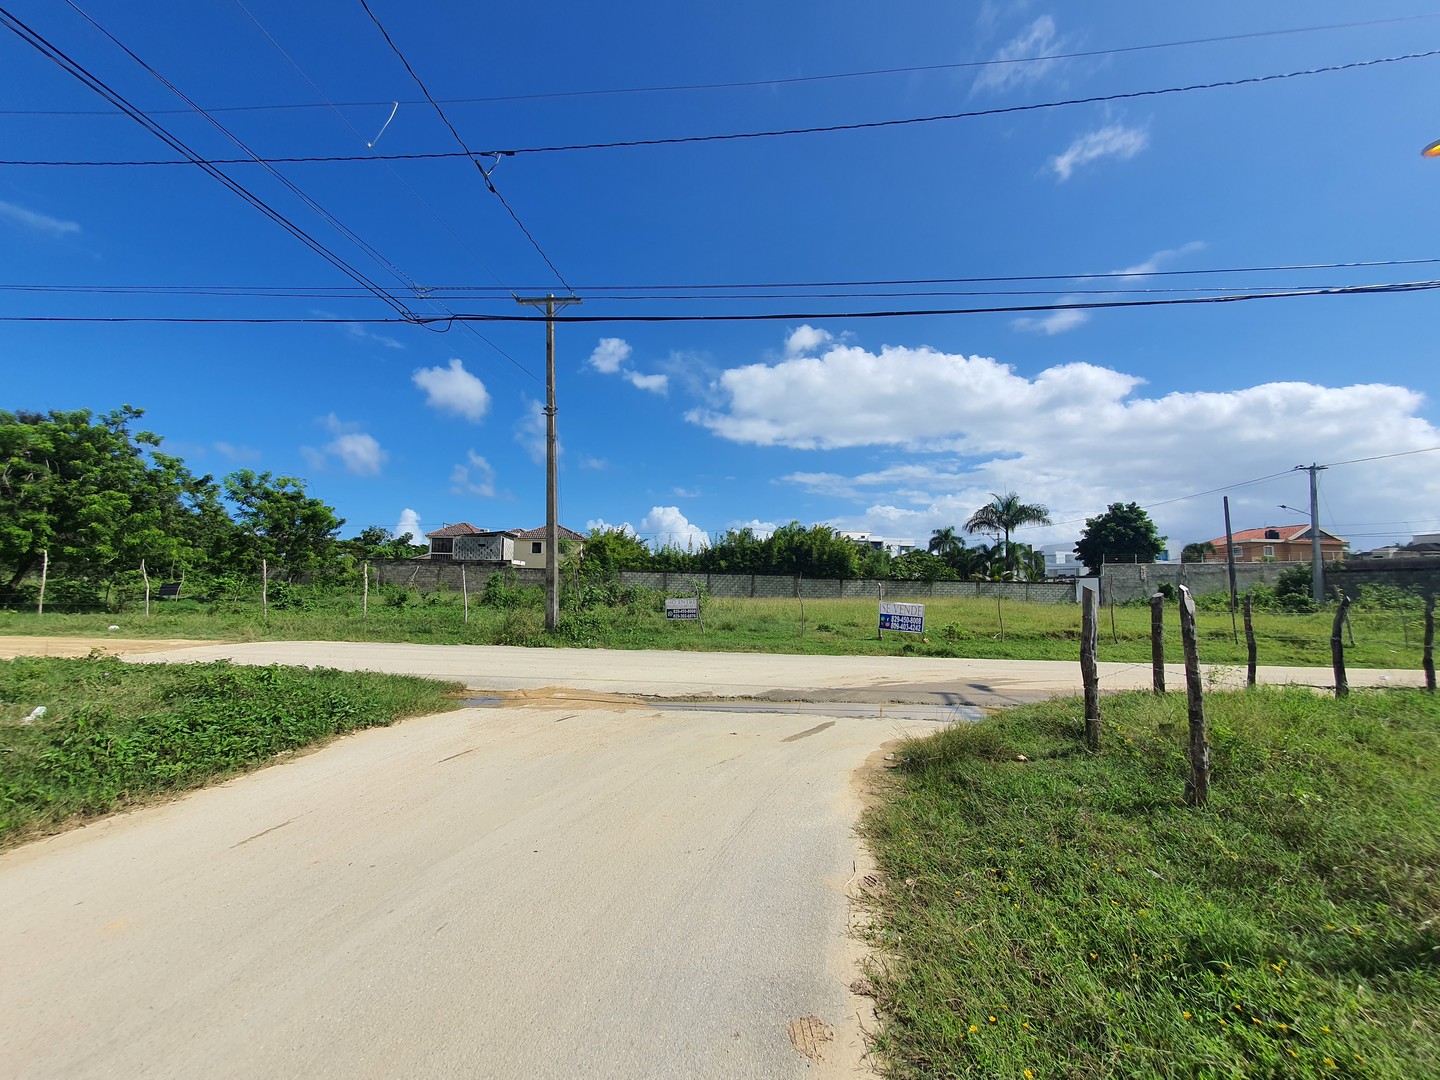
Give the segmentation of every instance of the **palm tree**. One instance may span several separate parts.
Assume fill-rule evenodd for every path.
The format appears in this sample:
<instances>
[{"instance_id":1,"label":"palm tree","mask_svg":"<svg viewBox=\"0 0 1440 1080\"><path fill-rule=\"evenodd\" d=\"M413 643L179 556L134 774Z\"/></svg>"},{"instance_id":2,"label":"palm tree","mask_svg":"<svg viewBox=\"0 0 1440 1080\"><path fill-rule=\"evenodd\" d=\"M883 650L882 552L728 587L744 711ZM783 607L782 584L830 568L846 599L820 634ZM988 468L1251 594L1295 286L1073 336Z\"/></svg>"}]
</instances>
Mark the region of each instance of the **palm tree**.
<instances>
[{"instance_id":1,"label":"palm tree","mask_svg":"<svg viewBox=\"0 0 1440 1080\"><path fill-rule=\"evenodd\" d=\"M952 564L954 557L966 547L965 541L954 526L946 526L933 531L926 550Z\"/></svg>"},{"instance_id":2,"label":"palm tree","mask_svg":"<svg viewBox=\"0 0 1440 1080\"><path fill-rule=\"evenodd\" d=\"M1010 537L1012 530L1027 524L1050 524L1048 509L1040 504L1026 504L1020 501L1018 494L1010 492L1003 495L992 493L992 501L974 512L963 526L965 531L987 533L999 539L1002 535L1005 566L1015 568Z\"/></svg>"}]
</instances>

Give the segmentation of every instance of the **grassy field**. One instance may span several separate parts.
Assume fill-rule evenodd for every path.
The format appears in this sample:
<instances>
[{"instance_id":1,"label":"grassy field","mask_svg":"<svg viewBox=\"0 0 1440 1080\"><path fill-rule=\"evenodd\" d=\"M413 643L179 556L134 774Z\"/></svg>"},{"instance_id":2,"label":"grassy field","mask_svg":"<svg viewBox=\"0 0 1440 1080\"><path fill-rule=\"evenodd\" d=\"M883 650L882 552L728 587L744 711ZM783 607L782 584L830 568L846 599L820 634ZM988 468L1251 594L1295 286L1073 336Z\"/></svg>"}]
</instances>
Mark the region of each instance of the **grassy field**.
<instances>
[{"instance_id":1,"label":"grassy field","mask_svg":"<svg viewBox=\"0 0 1440 1080\"><path fill-rule=\"evenodd\" d=\"M368 617L362 619L359 598L297 589L263 621L255 603L156 602L149 617L141 611L77 615L0 612L0 634L105 635L109 625L119 626L117 636L199 638L238 640L283 639L350 640L869 655L911 654L928 656L1076 660L1081 615L1078 605L1047 605L985 599L938 599L927 603L925 636L890 634L876 641L877 607L872 600L791 600L711 599L703 607L704 625L665 622L661 595L649 592L592 590L564 608L558 633L546 634L538 590L503 595L489 604L472 595L467 625L460 595L445 592L424 594L394 590L372 595ZM1355 641L1346 658L1354 667L1420 667L1420 619L1414 612L1355 608L1351 620ZM1310 615L1256 613L1260 663L1326 666L1330 661L1331 616L1325 612ZM1123 606L1101 612L1100 660L1149 663L1149 607ZM1236 644L1228 611L1200 611L1202 660L1213 663L1244 664L1243 628ZM1181 660L1177 610L1167 610L1167 656L1173 663Z\"/></svg>"},{"instance_id":2,"label":"grassy field","mask_svg":"<svg viewBox=\"0 0 1440 1080\"><path fill-rule=\"evenodd\" d=\"M245 668L222 663L195 665L135 665L96 657L74 660L25 658L0 662L0 847L154 796L196 787L349 731L455 707L458 686L412 677L279 667ZM36 706L46 707L43 716L26 723Z\"/></svg>"},{"instance_id":3,"label":"grassy field","mask_svg":"<svg viewBox=\"0 0 1440 1080\"><path fill-rule=\"evenodd\" d=\"M888 885L875 899L873 937L881 958L871 975L883 1019L879 1050L892 1077L1432 1077L1440 1075L1440 699L1420 692L1360 693L1339 701L1297 689L1208 695L1214 762L1210 806L1200 811L1183 806L1185 711L1183 695L1130 694L1106 699L1106 744L1097 756L1078 751L1078 700L1029 706L906 745L865 828Z\"/></svg>"}]
</instances>

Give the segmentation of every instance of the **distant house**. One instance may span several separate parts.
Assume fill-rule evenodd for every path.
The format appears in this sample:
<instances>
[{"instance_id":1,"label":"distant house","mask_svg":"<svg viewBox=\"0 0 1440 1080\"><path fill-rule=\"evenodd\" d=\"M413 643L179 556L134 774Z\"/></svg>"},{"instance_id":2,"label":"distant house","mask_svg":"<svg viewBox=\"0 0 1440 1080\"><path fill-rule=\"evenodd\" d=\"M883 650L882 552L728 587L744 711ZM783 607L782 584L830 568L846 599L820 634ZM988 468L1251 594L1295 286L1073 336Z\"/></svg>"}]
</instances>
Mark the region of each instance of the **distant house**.
<instances>
[{"instance_id":1,"label":"distant house","mask_svg":"<svg viewBox=\"0 0 1440 1080\"><path fill-rule=\"evenodd\" d=\"M1312 557L1311 526L1290 524L1243 530L1233 533L1236 562L1289 561L1309 561ZM1349 542L1320 529L1321 561L1330 562L1345 558ZM1226 538L1222 536L1208 541L1214 549L1214 554L1206 554L1205 561L1228 561L1228 547Z\"/></svg>"},{"instance_id":2,"label":"distant house","mask_svg":"<svg viewBox=\"0 0 1440 1080\"><path fill-rule=\"evenodd\" d=\"M510 560L515 566L542 567L546 565L546 547L547 529L542 526L537 528L513 532L515 549ZM561 546L560 557L563 559L579 553L587 538L581 534L562 526L557 526L557 533Z\"/></svg>"},{"instance_id":3,"label":"distant house","mask_svg":"<svg viewBox=\"0 0 1440 1080\"><path fill-rule=\"evenodd\" d=\"M511 531L485 531L465 521L426 534L430 545L429 558L437 560L447 560L471 562L513 562L515 554L515 533Z\"/></svg>"},{"instance_id":4,"label":"distant house","mask_svg":"<svg viewBox=\"0 0 1440 1080\"><path fill-rule=\"evenodd\" d=\"M857 545L875 550L884 550L897 557L915 549L916 545L912 538L889 538L862 531L840 531L839 535Z\"/></svg>"},{"instance_id":5,"label":"distant house","mask_svg":"<svg viewBox=\"0 0 1440 1080\"><path fill-rule=\"evenodd\" d=\"M1351 553L1349 557L1355 559L1440 558L1440 533L1416 534L1410 543L1405 545L1393 544L1363 552Z\"/></svg>"}]
</instances>

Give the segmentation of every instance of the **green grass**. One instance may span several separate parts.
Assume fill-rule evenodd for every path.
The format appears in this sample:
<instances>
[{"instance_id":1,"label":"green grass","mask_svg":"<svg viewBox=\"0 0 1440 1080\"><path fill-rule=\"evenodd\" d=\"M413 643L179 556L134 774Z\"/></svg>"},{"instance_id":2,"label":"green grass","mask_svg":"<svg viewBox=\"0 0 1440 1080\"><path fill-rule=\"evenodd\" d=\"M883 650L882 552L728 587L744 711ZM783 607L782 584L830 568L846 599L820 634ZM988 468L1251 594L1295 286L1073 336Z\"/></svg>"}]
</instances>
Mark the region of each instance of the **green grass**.
<instances>
[{"instance_id":1,"label":"green grass","mask_svg":"<svg viewBox=\"0 0 1440 1080\"><path fill-rule=\"evenodd\" d=\"M87 659L24 658L0 662L0 847L52 831L75 820L112 811L153 796L200 786L342 733L455 707L454 685L412 677L273 666L249 668L220 663L185 665L139 665L95 655ZM41 704L47 712L31 724L22 721Z\"/></svg>"},{"instance_id":2,"label":"green grass","mask_svg":"<svg viewBox=\"0 0 1440 1080\"><path fill-rule=\"evenodd\" d=\"M925 639L892 633L877 642L875 600L805 600L792 600L710 599L703 605L704 625L665 622L661 594L635 590L591 593L589 606L565 606L558 634L546 633L537 589L515 595L511 606L486 605L472 594L469 623L465 623L461 597L449 591L425 594L394 589L372 594L368 617L362 619L358 597L295 588L290 606L274 610L262 621L257 604L235 601L207 604L191 601L156 603L148 618L141 610L81 615L0 612L0 634L106 635L108 625L118 625L117 636L255 640L337 640L665 649L747 652L1077 660L1080 628L1079 605L1053 605L989 599L939 599L928 601ZM1419 616L1388 610L1351 609L1356 645L1347 649L1347 663L1357 667L1420 667ZM1329 666L1331 614L1308 614L1256 614L1261 664ZM1149 663L1149 607L1121 606L1101 613L1100 660ZM1244 664L1243 634L1236 644L1228 612L1202 610L1199 614L1201 658L1208 663ZM1167 659L1181 661L1177 610L1167 609Z\"/></svg>"},{"instance_id":3,"label":"green grass","mask_svg":"<svg viewBox=\"0 0 1440 1080\"><path fill-rule=\"evenodd\" d=\"M1080 703L1062 700L1017 709L904 746L890 786L864 826L889 886L876 900L872 932L880 957L872 975L883 1020L878 1050L894 1077L1412 1077L1440 1075L1440 699L1420 692L1359 693L1338 701L1298 689L1209 694L1214 783L1207 809L1183 806L1185 697L1130 694L1105 699L1105 744L1097 756L1078 750Z\"/></svg>"}]
</instances>

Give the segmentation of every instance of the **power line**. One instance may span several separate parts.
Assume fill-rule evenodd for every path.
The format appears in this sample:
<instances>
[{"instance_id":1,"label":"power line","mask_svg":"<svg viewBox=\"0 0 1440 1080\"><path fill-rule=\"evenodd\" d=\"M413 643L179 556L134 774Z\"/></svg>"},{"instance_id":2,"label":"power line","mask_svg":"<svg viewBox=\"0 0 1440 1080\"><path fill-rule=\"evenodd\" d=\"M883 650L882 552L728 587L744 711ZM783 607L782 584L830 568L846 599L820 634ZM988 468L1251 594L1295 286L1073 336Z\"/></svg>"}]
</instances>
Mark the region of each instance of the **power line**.
<instances>
[{"instance_id":1,"label":"power line","mask_svg":"<svg viewBox=\"0 0 1440 1080\"><path fill-rule=\"evenodd\" d=\"M252 192L207 161L180 139L135 106L91 72L6 9L0 7L0 23L63 70L119 108L142 126L287 231L369 292L375 295L408 321L409 312L398 301L375 282Z\"/></svg>"},{"instance_id":2,"label":"power line","mask_svg":"<svg viewBox=\"0 0 1440 1080\"><path fill-rule=\"evenodd\" d=\"M592 284L579 287L587 293L645 290L780 289L868 287L1058 281L1073 281L1372 268L1440 264L1440 258L1398 259L1148 271L1136 270L1085 273L975 276L963 277L778 282ZM0 290L18 291L165 294L193 291L200 295L245 294L337 298L366 292L349 287L261 285L160 285L34 284L0 283ZM455 294L501 292L508 301L516 291L540 291L543 286L508 286L501 284L494 287L478 285L441 285L425 287L425 293ZM1069 287L1052 291L1075 292ZM1117 288L1104 292L1124 292Z\"/></svg>"},{"instance_id":3,"label":"power line","mask_svg":"<svg viewBox=\"0 0 1440 1080\"><path fill-rule=\"evenodd\" d=\"M350 123L339 109L334 107L321 89L279 43L246 5L243 0L234 0L270 43L361 142L374 154L373 146ZM389 162L384 162L387 169L430 213L455 240L467 254L499 284L500 279L439 214L399 173ZM463 328L479 341L497 353L529 378L538 382L540 378L499 346L468 323ZM433 308L450 315L455 313L419 286L413 279L408 279L415 293Z\"/></svg>"},{"instance_id":4,"label":"power line","mask_svg":"<svg viewBox=\"0 0 1440 1080\"><path fill-rule=\"evenodd\" d=\"M558 280L573 296L574 292L556 266L518 215L492 181L489 172L484 168L431 94L417 73L368 4L367 0L360 0L361 6L379 31L387 44L400 61L436 112L464 153L475 167L484 185L500 202L524 235Z\"/></svg>"},{"instance_id":5,"label":"power line","mask_svg":"<svg viewBox=\"0 0 1440 1080\"><path fill-rule=\"evenodd\" d=\"M890 128L1031 112L1081 105L1116 102L1208 90L1260 84L1440 56L1439 49L1276 74L985 109L893 119L741 132L605 141L454 152L440 151L374 155L311 155L262 158L268 164L335 163L367 161L436 160L467 158L486 176L476 157L495 158L570 152L748 140ZM0 159L0 165L47 167L124 167L180 165L188 162L173 160L60 160ZM212 164L251 164L250 159L213 159Z\"/></svg>"},{"instance_id":6,"label":"power line","mask_svg":"<svg viewBox=\"0 0 1440 1080\"><path fill-rule=\"evenodd\" d=\"M118 316L0 316L2 322L69 323L143 323L250 324L321 323L382 324L403 322L431 327L443 323L448 327L456 322L505 323L544 323L549 319L557 323L681 323L783 321L898 318L992 314L1044 313L1058 311L1182 306L1280 299L1388 294L1428 291L1440 288L1440 280L1197 297L1127 300L1103 300L1063 303L954 308L809 312L650 315L539 316L466 313L447 316L423 316L411 314L401 319L365 318L307 318L273 317L251 318Z\"/></svg>"},{"instance_id":7,"label":"power line","mask_svg":"<svg viewBox=\"0 0 1440 1080\"><path fill-rule=\"evenodd\" d=\"M443 105L483 104L522 101L782 86L915 73L1017 66L1061 60L1098 57L1308 33L1364 28L1440 18L1440 12L1393 18L1280 29L1073 52L991 60L903 66L824 73L815 75L696 83L554 91L474 97L434 99ZM313 103L280 103L212 107L209 112L297 111L323 107ZM0 115L47 116L109 116L115 114L101 110L36 110L0 109ZM348 101L333 103L332 107L380 107L395 104L390 101ZM151 110L153 115L185 114L186 109ZM399 105L425 104L425 99L400 99Z\"/></svg>"},{"instance_id":8,"label":"power line","mask_svg":"<svg viewBox=\"0 0 1440 1080\"><path fill-rule=\"evenodd\" d=\"M1389 459L1393 458L1440 451L1440 446L1432 447L1353 459L1335 462L1319 467L1328 468L1343 465Z\"/></svg>"}]
</instances>

